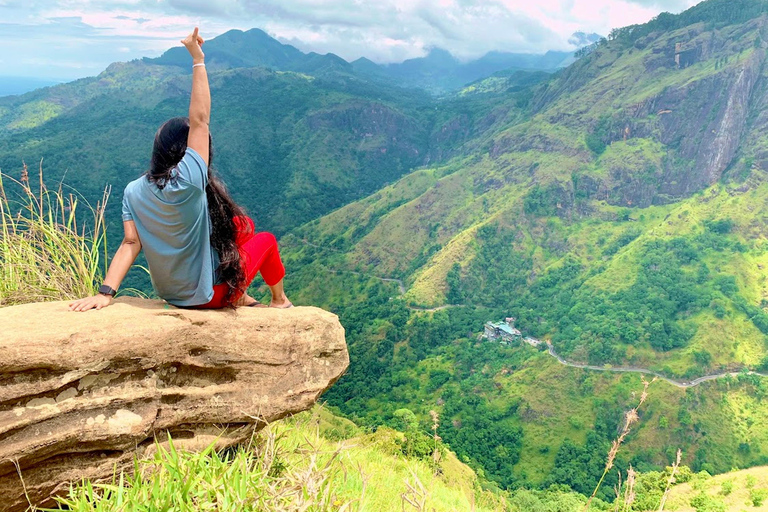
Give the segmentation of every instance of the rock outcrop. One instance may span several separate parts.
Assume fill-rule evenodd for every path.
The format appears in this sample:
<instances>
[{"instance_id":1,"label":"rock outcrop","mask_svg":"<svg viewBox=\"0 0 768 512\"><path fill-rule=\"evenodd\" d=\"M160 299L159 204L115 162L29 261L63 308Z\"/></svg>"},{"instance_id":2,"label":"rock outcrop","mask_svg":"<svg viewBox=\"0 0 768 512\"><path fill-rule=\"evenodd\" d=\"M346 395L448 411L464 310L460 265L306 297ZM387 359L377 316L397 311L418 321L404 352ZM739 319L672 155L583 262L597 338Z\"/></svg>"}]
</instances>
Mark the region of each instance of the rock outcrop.
<instances>
[{"instance_id":1,"label":"rock outcrop","mask_svg":"<svg viewBox=\"0 0 768 512\"><path fill-rule=\"evenodd\" d=\"M318 309L302 307L285 310L239 308L235 310L204 311L177 309L156 300L121 299L108 309L72 314L63 302L31 304L0 309L0 496L0 511L26 510L29 500L36 506L51 505L50 496L68 489L69 481L110 477L114 470L131 466L133 459L171 435L175 445L195 449L217 443L219 448L240 443L266 423L306 409L346 370L349 362L343 329L335 315Z\"/></svg>"}]
</instances>

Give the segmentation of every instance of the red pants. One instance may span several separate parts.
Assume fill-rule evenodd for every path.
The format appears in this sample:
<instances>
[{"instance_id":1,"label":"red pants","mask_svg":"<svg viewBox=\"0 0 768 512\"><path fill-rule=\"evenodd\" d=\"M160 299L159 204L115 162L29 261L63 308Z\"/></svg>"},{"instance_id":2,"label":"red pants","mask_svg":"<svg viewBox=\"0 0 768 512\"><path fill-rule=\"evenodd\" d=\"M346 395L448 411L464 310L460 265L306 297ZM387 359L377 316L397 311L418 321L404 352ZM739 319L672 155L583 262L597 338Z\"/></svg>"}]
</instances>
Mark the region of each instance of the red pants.
<instances>
[{"instance_id":1,"label":"red pants","mask_svg":"<svg viewBox=\"0 0 768 512\"><path fill-rule=\"evenodd\" d=\"M246 278L243 288L247 288L260 270L265 283L269 286L277 284L285 276L285 270L279 254L277 241L274 235L266 232L256 233L253 220L248 217L234 217L234 221L236 229L236 243L239 249L242 265ZM214 295L210 302L196 307L211 309L224 308L241 298L242 292L234 292L227 303L224 300L229 289L226 283L214 285Z\"/></svg>"}]
</instances>

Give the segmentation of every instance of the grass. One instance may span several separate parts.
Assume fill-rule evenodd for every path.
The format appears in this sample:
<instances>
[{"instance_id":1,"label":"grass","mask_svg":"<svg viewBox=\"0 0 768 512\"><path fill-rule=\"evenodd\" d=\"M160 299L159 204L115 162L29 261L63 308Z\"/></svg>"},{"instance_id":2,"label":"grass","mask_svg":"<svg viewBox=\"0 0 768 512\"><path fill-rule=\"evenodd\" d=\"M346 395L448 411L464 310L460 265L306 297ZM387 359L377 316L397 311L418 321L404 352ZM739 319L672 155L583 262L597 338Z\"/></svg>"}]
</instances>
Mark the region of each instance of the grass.
<instances>
[{"instance_id":1,"label":"grass","mask_svg":"<svg viewBox=\"0 0 768 512\"><path fill-rule=\"evenodd\" d=\"M32 302L72 299L93 294L104 273L107 260L107 244L104 219L104 211L109 195L109 188L95 207L85 203L75 194L65 192L62 186L52 192L44 186L41 163L39 174L39 187L33 191L26 164L19 180L0 173L0 306ZM20 190L19 199L9 197L10 189Z\"/></svg>"},{"instance_id":2,"label":"grass","mask_svg":"<svg viewBox=\"0 0 768 512\"><path fill-rule=\"evenodd\" d=\"M357 511L422 510L437 511L470 510L483 511L504 510L504 499L479 489L476 475L449 453L441 462L441 473L436 475L432 464L424 461L408 459L402 455L399 445L402 434L385 428L373 433L363 431L347 420L334 416L320 406L312 410L270 425L253 439L250 445L218 453L211 447L200 453L178 452L170 442L167 447L158 444L154 456L136 462L132 475L122 472L106 483L83 482L73 487L67 496L60 499L60 505L74 511L184 511L188 510L247 511Z\"/></svg>"},{"instance_id":3,"label":"grass","mask_svg":"<svg viewBox=\"0 0 768 512\"><path fill-rule=\"evenodd\" d=\"M768 467L762 466L733 472L713 477L705 474L698 475L690 481L673 487L670 493L668 510L675 510L679 512L698 512L696 505L703 502L709 504L711 510L720 510L738 512L768 512L768 499L759 499L768 489Z\"/></svg>"}]
</instances>

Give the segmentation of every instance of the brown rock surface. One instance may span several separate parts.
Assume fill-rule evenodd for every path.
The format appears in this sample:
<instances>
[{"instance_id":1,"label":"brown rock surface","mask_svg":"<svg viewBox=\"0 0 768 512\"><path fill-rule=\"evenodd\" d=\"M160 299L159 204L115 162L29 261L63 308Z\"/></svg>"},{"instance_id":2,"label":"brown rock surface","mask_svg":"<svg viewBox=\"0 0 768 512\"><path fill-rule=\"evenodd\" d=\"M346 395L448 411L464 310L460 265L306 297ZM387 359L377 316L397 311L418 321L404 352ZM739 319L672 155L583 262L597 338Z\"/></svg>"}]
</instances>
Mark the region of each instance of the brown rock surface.
<instances>
[{"instance_id":1,"label":"brown rock surface","mask_svg":"<svg viewBox=\"0 0 768 512\"><path fill-rule=\"evenodd\" d=\"M34 505L50 505L49 496L67 489L69 481L112 476L115 467L128 467L133 460L169 432L176 442L192 449L206 446L218 438L219 447L243 442L264 423L306 409L345 372L349 362L343 329L335 315L316 308L299 307L288 310L241 308L234 310L204 311L178 309L157 301L122 299L102 311L71 313L63 302L31 304L0 309L0 497L0 512L27 509L24 487Z\"/></svg>"}]
</instances>

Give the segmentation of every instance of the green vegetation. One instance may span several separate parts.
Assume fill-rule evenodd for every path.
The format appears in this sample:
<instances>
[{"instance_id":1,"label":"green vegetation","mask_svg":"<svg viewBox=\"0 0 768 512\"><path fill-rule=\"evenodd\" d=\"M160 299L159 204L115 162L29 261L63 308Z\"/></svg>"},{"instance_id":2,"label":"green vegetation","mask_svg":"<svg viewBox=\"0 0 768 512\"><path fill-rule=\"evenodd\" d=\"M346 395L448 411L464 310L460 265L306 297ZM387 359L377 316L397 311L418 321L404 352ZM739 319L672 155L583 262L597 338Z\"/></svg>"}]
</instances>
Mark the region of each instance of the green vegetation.
<instances>
[{"instance_id":1,"label":"green vegetation","mask_svg":"<svg viewBox=\"0 0 768 512\"><path fill-rule=\"evenodd\" d=\"M443 420L438 433L445 442L484 476L504 486L566 484L589 494L602 472L606 455L625 408L633 403L632 394L640 387L638 376L591 372L563 367L549 356L532 349L476 341L477 332L486 320L505 316L507 310L466 306L429 313L410 310L397 296L397 286L364 275L330 273L320 264L326 251L296 242L285 246L289 266L302 270L287 277L297 303L316 304L338 313L345 326L352 359L351 370L327 393L328 400L359 423L372 426L386 423L403 429L395 413L404 407L414 412L423 432L429 431L429 410L437 410ZM724 472L735 466L766 463L758 447L768 442L764 429L768 424L764 403L766 380L745 376L706 383L687 391L659 381L650 386L647 412L641 412L641 422L626 442L626 454L619 457L617 467L626 468L629 461L643 471L666 466L674 457L673 447L683 447L685 462L698 471ZM610 489L615 483L613 473L604 489ZM746 438L751 449L738 449Z\"/></svg>"},{"instance_id":2,"label":"green vegetation","mask_svg":"<svg viewBox=\"0 0 768 512\"><path fill-rule=\"evenodd\" d=\"M107 252L103 215L109 193L105 193L101 201L92 207L73 193L66 193L62 187L52 192L45 187L41 169L39 191L33 191L26 166L19 183L0 173L0 306L39 301L73 299L93 294L100 283L105 271ZM88 210L88 219L78 215L78 207ZM20 198L14 198L12 190L20 192ZM3 186L9 182L13 187Z\"/></svg>"},{"instance_id":3,"label":"green vegetation","mask_svg":"<svg viewBox=\"0 0 768 512\"><path fill-rule=\"evenodd\" d=\"M690 475L679 481L679 485L673 486L670 493L667 509L682 512L723 511L749 511L760 512L768 510L768 506L764 501L760 501L760 497L765 495L768 488L768 467L759 467L752 469L737 471L713 477L706 473ZM756 503L754 498L758 498ZM645 510L640 508L635 510Z\"/></svg>"},{"instance_id":4,"label":"green vegetation","mask_svg":"<svg viewBox=\"0 0 768 512\"><path fill-rule=\"evenodd\" d=\"M409 502L419 505L415 510L453 511L469 509L472 502L478 511L504 510L504 497L481 489L476 476L449 452L443 451L436 470L434 464L402 456L401 448L407 441L407 435L388 429L366 432L320 408L271 425L255 436L250 446L235 447L218 453L210 448L196 454L175 448L173 441L157 444L153 457L137 461L132 475L120 474L108 483L83 482L77 485L59 503L69 511L143 511L174 510L269 511L301 510L314 511L365 510L384 511L403 506L413 510Z\"/></svg>"},{"instance_id":5,"label":"green vegetation","mask_svg":"<svg viewBox=\"0 0 768 512\"><path fill-rule=\"evenodd\" d=\"M516 232L499 232L498 226L487 225L478 232L479 250L467 270L461 293L472 302L498 307L503 305L516 316L522 328L533 335L552 334L552 341L567 354L585 350L588 361L597 363L626 361L628 348L646 343L654 350L663 352L686 347L695 334L694 330L678 320L698 313L706 308L723 308L724 303L735 309L739 290L734 276L722 273L714 274L703 260L711 249L729 253L747 250L737 241L723 238L723 233L709 228L693 236L642 241L636 244L637 269L633 273L630 286L611 292L595 288L586 283L595 272L575 258L564 258L561 264L546 269L533 284L527 280L533 268L531 253L511 250ZM630 228L614 239L606 248L602 255L610 257L640 236L640 229ZM763 311L749 311L749 316L760 331L766 328ZM473 276L502 276L480 281ZM721 220L711 226L729 225L730 221ZM699 359L697 367L709 367Z\"/></svg>"}]
</instances>

